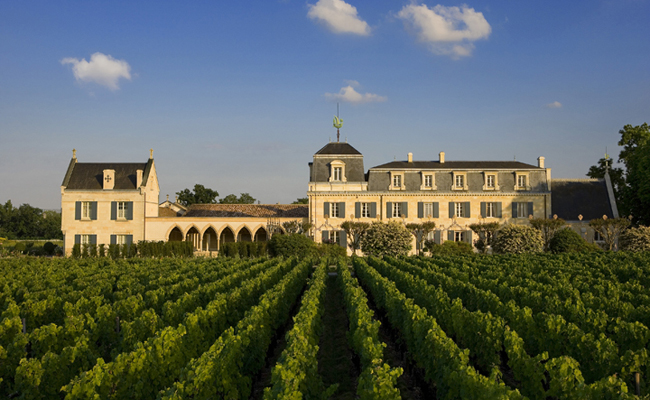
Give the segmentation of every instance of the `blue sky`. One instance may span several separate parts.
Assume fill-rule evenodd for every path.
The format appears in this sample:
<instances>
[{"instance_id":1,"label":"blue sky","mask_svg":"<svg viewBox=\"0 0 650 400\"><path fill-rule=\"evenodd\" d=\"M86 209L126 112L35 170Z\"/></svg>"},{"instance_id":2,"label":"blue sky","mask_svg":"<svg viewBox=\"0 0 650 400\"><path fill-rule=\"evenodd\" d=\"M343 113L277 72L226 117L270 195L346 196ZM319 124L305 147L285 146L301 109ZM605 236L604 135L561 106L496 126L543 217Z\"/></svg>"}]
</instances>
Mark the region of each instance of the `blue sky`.
<instances>
[{"instance_id":1,"label":"blue sky","mask_svg":"<svg viewBox=\"0 0 650 400\"><path fill-rule=\"evenodd\" d=\"M221 194L248 192L263 203L290 202L307 194L308 164L313 154L337 134L331 123L339 101L344 124L340 135L364 154L366 169L414 153L415 160L437 160L439 151L445 151L449 160L516 160L535 164L537 156L544 156L554 178L581 177L606 151L617 157L618 130L626 124L638 125L650 119L650 0L524 2L516 0L459 2L361 0L154 1L6 1L0 2L0 200L50 209L60 208L60 186L74 147L80 162L145 162L152 147L161 185L161 198L199 183L216 190Z\"/></svg>"}]
</instances>

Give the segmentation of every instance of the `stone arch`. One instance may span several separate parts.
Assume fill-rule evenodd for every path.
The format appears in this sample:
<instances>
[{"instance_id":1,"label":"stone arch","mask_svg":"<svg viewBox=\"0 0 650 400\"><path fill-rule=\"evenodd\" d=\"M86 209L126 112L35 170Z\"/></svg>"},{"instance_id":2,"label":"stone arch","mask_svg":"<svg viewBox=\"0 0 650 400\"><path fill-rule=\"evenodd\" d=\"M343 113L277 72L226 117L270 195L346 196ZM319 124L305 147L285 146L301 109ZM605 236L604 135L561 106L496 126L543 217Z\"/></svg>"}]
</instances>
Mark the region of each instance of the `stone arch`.
<instances>
[{"instance_id":1,"label":"stone arch","mask_svg":"<svg viewBox=\"0 0 650 400\"><path fill-rule=\"evenodd\" d=\"M183 241L184 239L184 235L182 231L179 226L175 225L172 229L170 229L167 235L167 240L170 241Z\"/></svg>"},{"instance_id":2,"label":"stone arch","mask_svg":"<svg viewBox=\"0 0 650 400\"><path fill-rule=\"evenodd\" d=\"M233 229L229 226L225 226L222 230L219 235L219 242L220 244L230 242L235 242L235 237Z\"/></svg>"},{"instance_id":3,"label":"stone arch","mask_svg":"<svg viewBox=\"0 0 650 400\"><path fill-rule=\"evenodd\" d=\"M193 246L195 250L200 250L201 248L201 235L197 227L193 225L191 225L187 231L185 235L185 240L193 243Z\"/></svg>"},{"instance_id":4,"label":"stone arch","mask_svg":"<svg viewBox=\"0 0 650 400\"><path fill-rule=\"evenodd\" d=\"M260 226L255 232L255 233L253 237L255 242L266 241L268 241L268 234L265 228L266 227Z\"/></svg>"},{"instance_id":5,"label":"stone arch","mask_svg":"<svg viewBox=\"0 0 650 400\"><path fill-rule=\"evenodd\" d=\"M253 239L251 232L248 228L247 226L244 226L238 231L237 236L237 242L251 242Z\"/></svg>"},{"instance_id":6,"label":"stone arch","mask_svg":"<svg viewBox=\"0 0 650 400\"><path fill-rule=\"evenodd\" d=\"M218 251L218 237L216 229L210 225L204 231L202 235L202 251Z\"/></svg>"}]
</instances>

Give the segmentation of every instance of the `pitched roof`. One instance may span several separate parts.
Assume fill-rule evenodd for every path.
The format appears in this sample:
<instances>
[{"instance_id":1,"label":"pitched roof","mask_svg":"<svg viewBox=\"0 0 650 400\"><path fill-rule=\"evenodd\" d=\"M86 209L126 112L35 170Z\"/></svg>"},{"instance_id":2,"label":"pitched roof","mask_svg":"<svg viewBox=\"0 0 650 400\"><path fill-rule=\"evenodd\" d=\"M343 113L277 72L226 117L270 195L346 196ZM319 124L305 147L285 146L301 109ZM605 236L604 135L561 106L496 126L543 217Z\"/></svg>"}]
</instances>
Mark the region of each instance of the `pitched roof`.
<instances>
[{"instance_id":1,"label":"pitched roof","mask_svg":"<svg viewBox=\"0 0 650 400\"><path fill-rule=\"evenodd\" d=\"M382 168L391 169L472 169L539 169L539 167L532 165L516 161L445 161L443 164L438 161L415 161L411 162L405 161L393 161L388 163L373 167L370 169L378 169Z\"/></svg>"},{"instance_id":2,"label":"pitched roof","mask_svg":"<svg viewBox=\"0 0 650 400\"><path fill-rule=\"evenodd\" d=\"M192 204L184 217L235 217L239 218L244 217L270 218L268 217L281 218L308 218L309 214L309 210L308 205L300 204L301 205L285 204L267 205L245 204Z\"/></svg>"},{"instance_id":3,"label":"pitched roof","mask_svg":"<svg viewBox=\"0 0 650 400\"><path fill-rule=\"evenodd\" d=\"M578 216L582 215L584 220L588 221L592 219L602 218L606 214L609 218L613 217L612 208L608 194L605 181L601 179L554 179L551 183L551 193L552 213L566 220L578 220Z\"/></svg>"},{"instance_id":4,"label":"pitched roof","mask_svg":"<svg viewBox=\"0 0 650 400\"><path fill-rule=\"evenodd\" d=\"M148 177L148 172L151 170L152 158L146 163L87 163L71 162L71 163L62 184L66 189L81 190L103 190L103 172L106 168L115 170L115 177L114 190L136 190L136 170L143 170L143 184L145 184Z\"/></svg>"},{"instance_id":5,"label":"pitched roof","mask_svg":"<svg viewBox=\"0 0 650 400\"><path fill-rule=\"evenodd\" d=\"M361 155L361 153L349 144L346 142L330 142L314 154L319 155Z\"/></svg>"}]
</instances>

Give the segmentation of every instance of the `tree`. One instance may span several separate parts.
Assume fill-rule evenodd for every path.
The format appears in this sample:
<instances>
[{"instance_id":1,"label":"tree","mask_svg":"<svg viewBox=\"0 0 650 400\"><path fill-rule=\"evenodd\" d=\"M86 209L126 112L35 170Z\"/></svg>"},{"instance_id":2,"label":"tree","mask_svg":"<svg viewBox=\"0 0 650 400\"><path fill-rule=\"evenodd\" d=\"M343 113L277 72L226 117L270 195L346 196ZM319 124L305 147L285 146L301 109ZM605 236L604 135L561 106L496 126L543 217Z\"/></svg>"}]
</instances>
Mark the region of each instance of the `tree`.
<instances>
[{"instance_id":1,"label":"tree","mask_svg":"<svg viewBox=\"0 0 650 400\"><path fill-rule=\"evenodd\" d=\"M312 227L312 224L309 222L301 222L298 220L293 220L291 221L286 221L281 224L284 229L286 233L291 234L297 233L307 235Z\"/></svg>"},{"instance_id":2,"label":"tree","mask_svg":"<svg viewBox=\"0 0 650 400\"><path fill-rule=\"evenodd\" d=\"M497 253L511 253L515 254L530 253L538 253L543 251L544 245L541 232L529 226L523 225L506 225L498 230L492 244L493 250Z\"/></svg>"},{"instance_id":3,"label":"tree","mask_svg":"<svg viewBox=\"0 0 650 400\"><path fill-rule=\"evenodd\" d=\"M581 235L569 227L557 231L550 241L549 248L553 253L578 252L585 252L602 251L597 245L588 243Z\"/></svg>"},{"instance_id":4,"label":"tree","mask_svg":"<svg viewBox=\"0 0 650 400\"><path fill-rule=\"evenodd\" d=\"M309 202L308 196L303 198L299 198L290 204L308 204Z\"/></svg>"},{"instance_id":5,"label":"tree","mask_svg":"<svg viewBox=\"0 0 650 400\"><path fill-rule=\"evenodd\" d=\"M435 222L431 221L420 223L412 223L406 224L406 229L415 237L416 243L416 247L420 252L424 247L424 243L429 233L435 229Z\"/></svg>"},{"instance_id":6,"label":"tree","mask_svg":"<svg viewBox=\"0 0 650 400\"><path fill-rule=\"evenodd\" d=\"M620 236L623 232L630 225L630 221L626 218L608 218L605 216L600 219L594 219L589 222L589 226L599 233L604 240L608 251L612 251Z\"/></svg>"},{"instance_id":7,"label":"tree","mask_svg":"<svg viewBox=\"0 0 650 400\"><path fill-rule=\"evenodd\" d=\"M627 167L626 180L626 185L623 190L624 203L623 206L624 215L631 215L635 224L644 225L650 225L650 141L649 141L635 149L634 153L628 156L626 163Z\"/></svg>"},{"instance_id":8,"label":"tree","mask_svg":"<svg viewBox=\"0 0 650 400\"><path fill-rule=\"evenodd\" d=\"M403 225L396 221L391 221L387 223L379 222L373 222L365 232L361 240L361 249L365 255L378 256L380 257L386 255L390 256L407 255L411 249L411 234Z\"/></svg>"},{"instance_id":9,"label":"tree","mask_svg":"<svg viewBox=\"0 0 650 400\"><path fill-rule=\"evenodd\" d=\"M254 204L257 200L248 193L241 193L239 199L235 194L230 194L219 200L219 204Z\"/></svg>"},{"instance_id":10,"label":"tree","mask_svg":"<svg viewBox=\"0 0 650 400\"><path fill-rule=\"evenodd\" d=\"M370 223L363 222L345 221L340 226L345 232L347 236L347 241L348 245L353 251L353 255L356 255L356 251L360 248L363 237L365 233L370 226Z\"/></svg>"},{"instance_id":11,"label":"tree","mask_svg":"<svg viewBox=\"0 0 650 400\"><path fill-rule=\"evenodd\" d=\"M633 252L650 251L650 227L645 226L641 226L637 228L631 228L622 233L620 240L622 250Z\"/></svg>"},{"instance_id":12,"label":"tree","mask_svg":"<svg viewBox=\"0 0 650 400\"><path fill-rule=\"evenodd\" d=\"M193 192L186 188L182 191L175 193L178 197L178 202L184 206L189 206L193 204L215 204L217 203L216 199L219 195L217 191L207 188L200 184L195 184Z\"/></svg>"},{"instance_id":13,"label":"tree","mask_svg":"<svg viewBox=\"0 0 650 400\"><path fill-rule=\"evenodd\" d=\"M553 237L557 231L566 225L566 221L561 218L554 217L553 219L545 218L536 218L530 219L530 223L532 227L538 230L542 233L542 237L544 241L544 250L548 251L550 247L550 242Z\"/></svg>"},{"instance_id":14,"label":"tree","mask_svg":"<svg viewBox=\"0 0 650 400\"><path fill-rule=\"evenodd\" d=\"M492 246L495 235L495 232L499 229L500 225L498 222L490 222L488 223L477 223L469 225L469 227L472 231L476 233L478 238L475 243L476 248L482 253L487 253L488 246Z\"/></svg>"},{"instance_id":15,"label":"tree","mask_svg":"<svg viewBox=\"0 0 650 400\"><path fill-rule=\"evenodd\" d=\"M628 162L630 158L635 152L637 148L643 146L650 141L650 126L646 123L641 124L643 125L633 127L633 126L629 124L624 126L623 130L619 130L619 134L621 134L621 138L618 143L619 146L623 146L623 150L619 153L619 162L623 162L629 170Z\"/></svg>"},{"instance_id":16,"label":"tree","mask_svg":"<svg viewBox=\"0 0 650 400\"><path fill-rule=\"evenodd\" d=\"M609 173L613 188L617 204L622 204L622 199L621 194L625 184L625 179L624 170L621 168L613 168L611 164L613 160L609 158L601 158L597 165L591 166L587 174L588 177L596 179L604 179L607 167L609 167Z\"/></svg>"}]
</instances>

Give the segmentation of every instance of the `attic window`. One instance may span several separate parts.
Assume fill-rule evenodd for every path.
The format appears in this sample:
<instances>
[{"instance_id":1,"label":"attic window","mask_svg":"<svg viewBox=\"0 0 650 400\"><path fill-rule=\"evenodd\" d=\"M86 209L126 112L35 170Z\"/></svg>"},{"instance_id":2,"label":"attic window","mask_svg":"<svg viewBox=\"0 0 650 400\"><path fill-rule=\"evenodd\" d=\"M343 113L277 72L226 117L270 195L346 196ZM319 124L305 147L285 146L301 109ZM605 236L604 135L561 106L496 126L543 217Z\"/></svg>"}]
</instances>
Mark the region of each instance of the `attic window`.
<instances>
[{"instance_id":1,"label":"attic window","mask_svg":"<svg viewBox=\"0 0 650 400\"><path fill-rule=\"evenodd\" d=\"M347 182L346 176L345 163L339 160L335 160L330 163L330 175L329 182Z\"/></svg>"}]
</instances>

